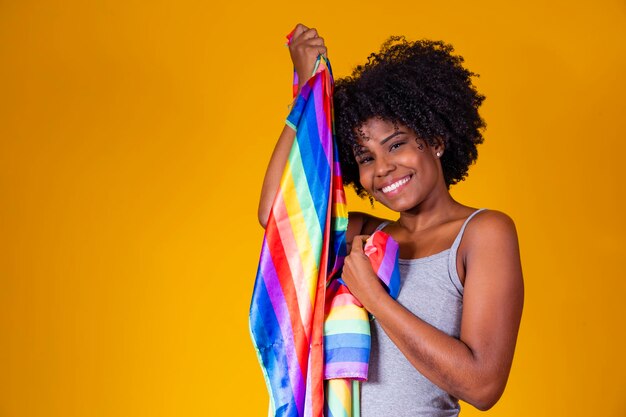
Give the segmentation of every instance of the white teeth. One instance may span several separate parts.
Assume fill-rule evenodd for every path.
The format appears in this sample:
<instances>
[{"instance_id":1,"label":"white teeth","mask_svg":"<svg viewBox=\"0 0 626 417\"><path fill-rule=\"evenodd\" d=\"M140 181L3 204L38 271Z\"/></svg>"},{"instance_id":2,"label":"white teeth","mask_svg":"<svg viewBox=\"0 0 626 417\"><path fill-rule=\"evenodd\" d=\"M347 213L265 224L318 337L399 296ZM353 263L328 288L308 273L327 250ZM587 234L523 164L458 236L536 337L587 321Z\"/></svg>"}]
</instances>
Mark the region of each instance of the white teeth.
<instances>
[{"instance_id":1,"label":"white teeth","mask_svg":"<svg viewBox=\"0 0 626 417\"><path fill-rule=\"evenodd\" d=\"M382 188L383 193L387 193L396 189L410 180L410 177L406 177L388 186Z\"/></svg>"}]
</instances>

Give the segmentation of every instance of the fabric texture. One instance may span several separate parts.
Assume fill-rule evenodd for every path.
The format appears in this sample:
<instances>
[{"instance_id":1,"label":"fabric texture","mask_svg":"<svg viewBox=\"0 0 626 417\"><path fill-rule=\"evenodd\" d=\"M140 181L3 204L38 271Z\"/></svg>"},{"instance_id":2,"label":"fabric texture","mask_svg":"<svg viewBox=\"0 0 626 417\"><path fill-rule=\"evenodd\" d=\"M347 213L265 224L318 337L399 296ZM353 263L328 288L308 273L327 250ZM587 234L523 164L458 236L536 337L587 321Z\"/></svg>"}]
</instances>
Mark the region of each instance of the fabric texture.
<instances>
[{"instance_id":1,"label":"fabric texture","mask_svg":"<svg viewBox=\"0 0 626 417\"><path fill-rule=\"evenodd\" d=\"M332 104L333 82L330 64L321 54L316 62L315 73L302 88L286 121L297 133L268 219L250 308L249 321L252 338L265 378L270 395L270 416L306 416L359 417L358 387L355 381L366 379L369 354L369 322L367 314L338 278L346 254L345 233L347 226L345 199L332 124ZM399 291L399 273L397 261L398 244L382 232L371 236L364 249L376 271L393 295ZM324 379L330 380L324 389Z\"/></svg>"},{"instance_id":2,"label":"fabric texture","mask_svg":"<svg viewBox=\"0 0 626 417\"><path fill-rule=\"evenodd\" d=\"M324 350L325 358L324 377L327 381L326 394L326 417L360 417L359 381L367 380L368 373L371 343L369 315L361 304L350 292L339 278L331 281L327 289L326 304L326 316L324 324ZM400 290L400 277L398 260L399 246L389 235L381 231L377 231L368 238L363 249L377 275L391 296L396 299Z\"/></svg>"},{"instance_id":3,"label":"fabric texture","mask_svg":"<svg viewBox=\"0 0 626 417\"><path fill-rule=\"evenodd\" d=\"M332 138L332 96L333 82L329 62L320 56L315 75L302 87L286 123L294 128L296 134L267 223L250 309L249 320L252 338L266 381L270 396L270 416L321 416L324 408L323 361L323 331L325 288L328 278L339 271L345 253L345 233L347 222L344 194L335 147Z\"/></svg>"}]
</instances>

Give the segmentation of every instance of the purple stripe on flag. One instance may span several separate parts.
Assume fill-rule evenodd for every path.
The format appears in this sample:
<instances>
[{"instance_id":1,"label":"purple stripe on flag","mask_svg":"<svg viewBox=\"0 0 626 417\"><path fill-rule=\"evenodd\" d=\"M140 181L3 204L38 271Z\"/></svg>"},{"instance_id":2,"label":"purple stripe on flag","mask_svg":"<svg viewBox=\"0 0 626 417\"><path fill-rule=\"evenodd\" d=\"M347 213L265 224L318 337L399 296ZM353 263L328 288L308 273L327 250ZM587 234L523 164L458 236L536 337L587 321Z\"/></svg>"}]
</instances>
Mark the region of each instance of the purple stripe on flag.
<instances>
[{"instance_id":1,"label":"purple stripe on flag","mask_svg":"<svg viewBox=\"0 0 626 417\"><path fill-rule=\"evenodd\" d=\"M311 377L312 373L311 368L311 357L310 354L308 358L307 369L307 378L306 391L304 411L304 417L313 417L312 412L313 414L313 401L311 389L312 384Z\"/></svg>"},{"instance_id":2,"label":"purple stripe on flag","mask_svg":"<svg viewBox=\"0 0 626 417\"><path fill-rule=\"evenodd\" d=\"M359 380L367 380L368 368L368 364L361 362L337 362L325 364L324 371L324 378L326 379L349 378Z\"/></svg>"},{"instance_id":3,"label":"purple stripe on flag","mask_svg":"<svg viewBox=\"0 0 626 417\"><path fill-rule=\"evenodd\" d=\"M301 407L304 399L304 391L301 387L306 383L302 374L295 349L294 342L294 337L290 319L289 312L282 290L270 253L266 240L264 240L263 249L263 254L267 256L261 259L261 272L274 311L281 330L283 341L284 350L289 364L289 378L293 393L296 400L296 404L299 408L298 413L302 415Z\"/></svg>"},{"instance_id":4,"label":"purple stripe on flag","mask_svg":"<svg viewBox=\"0 0 626 417\"><path fill-rule=\"evenodd\" d=\"M323 94L323 85L319 86L316 85L312 90L314 98L316 104L319 103L323 104L316 109L317 128L320 135L320 141L328 162L329 166L332 166L331 153L330 147L332 146L332 139L327 136L331 133L327 127L328 123L323 105L324 101ZM315 83L323 84L323 77L316 77ZM324 71L328 71L326 68Z\"/></svg>"}]
</instances>

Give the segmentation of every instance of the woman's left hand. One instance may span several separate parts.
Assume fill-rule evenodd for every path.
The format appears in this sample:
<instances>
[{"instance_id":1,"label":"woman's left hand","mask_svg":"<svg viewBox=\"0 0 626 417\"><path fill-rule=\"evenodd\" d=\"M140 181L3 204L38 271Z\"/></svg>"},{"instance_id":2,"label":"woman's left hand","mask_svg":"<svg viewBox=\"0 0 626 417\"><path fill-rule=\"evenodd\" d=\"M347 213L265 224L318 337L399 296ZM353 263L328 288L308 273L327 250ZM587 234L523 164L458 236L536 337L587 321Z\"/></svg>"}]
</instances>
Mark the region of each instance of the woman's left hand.
<instances>
[{"instance_id":1,"label":"woman's left hand","mask_svg":"<svg viewBox=\"0 0 626 417\"><path fill-rule=\"evenodd\" d=\"M350 254L345 258L344 262L342 278L352 294L361 302L366 309L370 310L369 306L382 294L387 294L372 267L369 259L363 250L363 245L369 236L365 235L356 235L353 240Z\"/></svg>"}]
</instances>

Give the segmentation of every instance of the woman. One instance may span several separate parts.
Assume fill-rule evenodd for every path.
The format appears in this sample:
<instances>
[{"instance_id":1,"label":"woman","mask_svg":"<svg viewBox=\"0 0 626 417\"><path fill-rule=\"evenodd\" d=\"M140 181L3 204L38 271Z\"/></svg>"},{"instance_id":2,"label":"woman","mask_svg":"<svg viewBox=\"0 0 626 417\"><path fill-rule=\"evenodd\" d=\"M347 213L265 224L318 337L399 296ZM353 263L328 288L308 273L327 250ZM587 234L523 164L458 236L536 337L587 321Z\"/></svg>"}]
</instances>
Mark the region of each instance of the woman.
<instances>
[{"instance_id":1,"label":"woman","mask_svg":"<svg viewBox=\"0 0 626 417\"><path fill-rule=\"evenodd\" d=\"M500 397L505 387L512 361L523 305L523 284L516 231L512 219L499 211L475 209L456 202L449 193L449 186L463 179L477 156L476 145L482 142L481 129L485 126L477 110L484 99L471 84L472 73L462 67L462 58L452 54L452 47L440 42L425 41L410 43L400 38L392 38L362 66L357 67L351 76L338 81L335 88L335 122L344 182L353 186L360 196L367 195L400 214L396 221L390 222L362 213L350 213L347 235L350 254L346 257L342 277L351 292L373 316L370 376L361 389L361 416L453 416L459 413L458 398L482 410L491 408ZM398 299L394 300L386 293L363 251L363 241L377 229L383 229L399 243L402 287ZM301 86L311 74L318 54L326 54L325 42L314 30L298 24L292 36L290 51ZM286 126L279 139L267 170L259 207L259 221L265 225L294 136L293 130Z\"/></svg>"}]
</instances>

